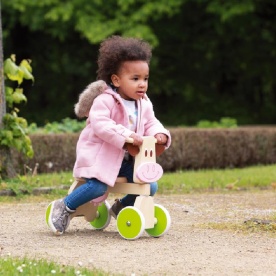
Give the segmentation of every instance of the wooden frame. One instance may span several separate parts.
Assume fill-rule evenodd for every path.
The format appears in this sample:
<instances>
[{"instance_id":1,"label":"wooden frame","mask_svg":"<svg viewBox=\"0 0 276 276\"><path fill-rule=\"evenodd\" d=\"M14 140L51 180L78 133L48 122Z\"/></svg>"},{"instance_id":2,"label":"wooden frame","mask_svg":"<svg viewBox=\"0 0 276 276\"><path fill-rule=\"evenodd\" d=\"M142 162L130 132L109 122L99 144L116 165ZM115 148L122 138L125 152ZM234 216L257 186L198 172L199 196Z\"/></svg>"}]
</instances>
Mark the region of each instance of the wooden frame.
<instances>
[{"instance_id":1,"label":"wooden frame","mask_svg":"<svg viewBox=\"0 0 276 276\"><path fill-rule=\"evenodd\" d=\"M71 214L71 219L77 216L83 216L89 222L93 221L97 216L97 208L107 197L109 193L133 194L138 195L135 200L134 207L138 208L142 213L145 219L145 229L153 228L155 223L154 212L154 202L153 197L150 196L150 184L145 182L139 178L139 173L136 172L140 170L143 179L147 179L147 173L151 181L156 174L158 179L155 177L153 182L158 180L163 175L163 171L160 165L156 164L156 138L149 136L144 136L142 146L135 150L129 150L130 154L135 151L134 174L133 176L135 183L127 183L126 178L122 177L117 178L114 187L108 187L107 193L99 199L96 199L84 204L77 208L75 212ZM77 178L71 186L68 192L68 195L79 186L85 183L85 180L81 178ZM153 168L154 171L149 173L149 168ZM127 142L132 142L132 140L128 138Z\"/></svg>"}]
</instances>

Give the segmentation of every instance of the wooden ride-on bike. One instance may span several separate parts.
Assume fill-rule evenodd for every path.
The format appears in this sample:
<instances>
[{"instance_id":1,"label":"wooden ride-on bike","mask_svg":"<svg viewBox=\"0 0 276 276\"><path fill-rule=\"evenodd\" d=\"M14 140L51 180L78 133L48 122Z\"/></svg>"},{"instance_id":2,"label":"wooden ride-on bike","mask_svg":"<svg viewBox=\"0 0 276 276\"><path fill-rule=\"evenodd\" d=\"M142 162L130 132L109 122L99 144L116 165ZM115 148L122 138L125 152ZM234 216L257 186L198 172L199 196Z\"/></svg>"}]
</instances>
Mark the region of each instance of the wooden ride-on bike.
<instances>
[{"instance_id":1,"label":"wooden ride-on bike","mask_svg":"<svg viewBox=\"0 0 276 276\"><path fill-rule=\"evenodd\" d=\"M150 183L159 180L163 174L163 170L161 166L156 163L156 154L161 154L164 150L164 146L156 144L156 138L149 136L143 136L143 144L139 147L129 146L128 150L131 155L135 155L134 170L134 176L133 174L134 183L127 183L126 177L118 177L115 183L114 187L109 187L106 193L102 196L84 204L78 207L75 212L70 215L70 219L79 216L83 216L91 225L95 229L101 230L106 228L109 224L111 219L110 210L110 205L106 199L109 193L133 194L138 195L133 206L124 207L118 214L116 223L118 232L124 239L131 240L137 239L143 234L144 230L152 237L159 237L165 234L170 227L171 219L168 211L162 206L158 204L154 204L153 198L150 194ZM85 179L75 179L69 190L69 194L79 186L85 183ZM133 143L132 139L128 137L127 143ZM49 217L47 209L46 214L46 221L48 221Z\"/></svg>"}]
</instances>

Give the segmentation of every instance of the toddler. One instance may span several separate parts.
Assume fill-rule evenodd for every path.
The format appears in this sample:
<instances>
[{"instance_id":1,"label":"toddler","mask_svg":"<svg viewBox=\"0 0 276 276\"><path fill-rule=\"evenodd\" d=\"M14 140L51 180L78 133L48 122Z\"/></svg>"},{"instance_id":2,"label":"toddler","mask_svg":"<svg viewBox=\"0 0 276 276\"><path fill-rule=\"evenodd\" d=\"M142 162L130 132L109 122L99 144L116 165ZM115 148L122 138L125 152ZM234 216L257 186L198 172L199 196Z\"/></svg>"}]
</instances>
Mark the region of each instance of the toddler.
<instances>
[{"instance_id":1,"label":"toddler","mask_svg":"<svg viewBox=\"0 0 276 276\"><path fill-rule=\"evenodd\" d=\"M163 144L167 149L171 142L170 134L155 116L152 104L147 95L149 72L149 65L152 53L150 45L145 41L134 38L125 38L118 36L112 36L101 43L99 51L98 62L97 81L89 85L81 94L78 102L75 106L75 112L78 117L87 117L86 125L80 135L76 148L76 159L73 171L74 178L83 178L86 182L64 198L54 201L51 206L49 224L53 232L57 234L63 234L69 223L70 215L80 206L87 202L104 195L107 190L108 186L113 186L118 176L125 176L129 183L133 183L133 159L125 149L126 138L131 137L134 145L139 146L143 143L142 136L154 136L159 144ZM126 206L133 206L137 196L129 194L120 199L116 199L110 210L111 215L116 218L120 210ZM158 186L155 182L150 184L150 195L152 196L156 193Z\"/></svg>"}]
</instances>

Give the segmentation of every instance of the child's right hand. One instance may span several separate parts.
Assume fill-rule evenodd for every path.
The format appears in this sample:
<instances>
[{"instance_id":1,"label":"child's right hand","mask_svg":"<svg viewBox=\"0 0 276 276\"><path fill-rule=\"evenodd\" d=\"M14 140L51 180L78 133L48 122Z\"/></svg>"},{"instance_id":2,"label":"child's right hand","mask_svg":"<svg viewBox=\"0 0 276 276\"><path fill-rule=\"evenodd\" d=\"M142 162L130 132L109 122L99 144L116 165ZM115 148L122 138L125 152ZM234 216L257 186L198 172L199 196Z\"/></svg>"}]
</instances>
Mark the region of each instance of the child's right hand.
<instances>
[{"instance_id":1,"label":"child's right hand","mask_svg":"<svg viewBox=\"0 0 276 276\"><path fill-rule=\"evenodd\" d=\"M133 145L136 146L141 146L143 142L143 140L141 136L135 133L131 134L130 136L133 140Z\"/></svg>"}]
</instances>

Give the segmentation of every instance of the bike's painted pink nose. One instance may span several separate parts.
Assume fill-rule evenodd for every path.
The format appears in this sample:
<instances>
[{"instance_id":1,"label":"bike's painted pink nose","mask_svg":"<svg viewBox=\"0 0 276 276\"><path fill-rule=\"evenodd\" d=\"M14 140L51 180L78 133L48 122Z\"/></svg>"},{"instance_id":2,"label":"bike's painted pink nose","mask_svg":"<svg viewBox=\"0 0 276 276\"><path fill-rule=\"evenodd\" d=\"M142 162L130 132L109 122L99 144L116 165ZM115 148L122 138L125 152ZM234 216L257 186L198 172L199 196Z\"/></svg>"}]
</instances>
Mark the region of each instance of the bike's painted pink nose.
<instances>
[{"instance_id":1,"label":"bike's painted pink nose","mask_svg":"<svg viewBox=\"0 0 276 276\"><path fill-rule=\"evenodd\" d=\"M136 177L142 181L148 183L154 182L160 179L163 174L163 170L161 166L159 164L152 162L146 162L148 163L143 163L139 166L137 167L136 172Z\"/></svg>"}]
</instances>

